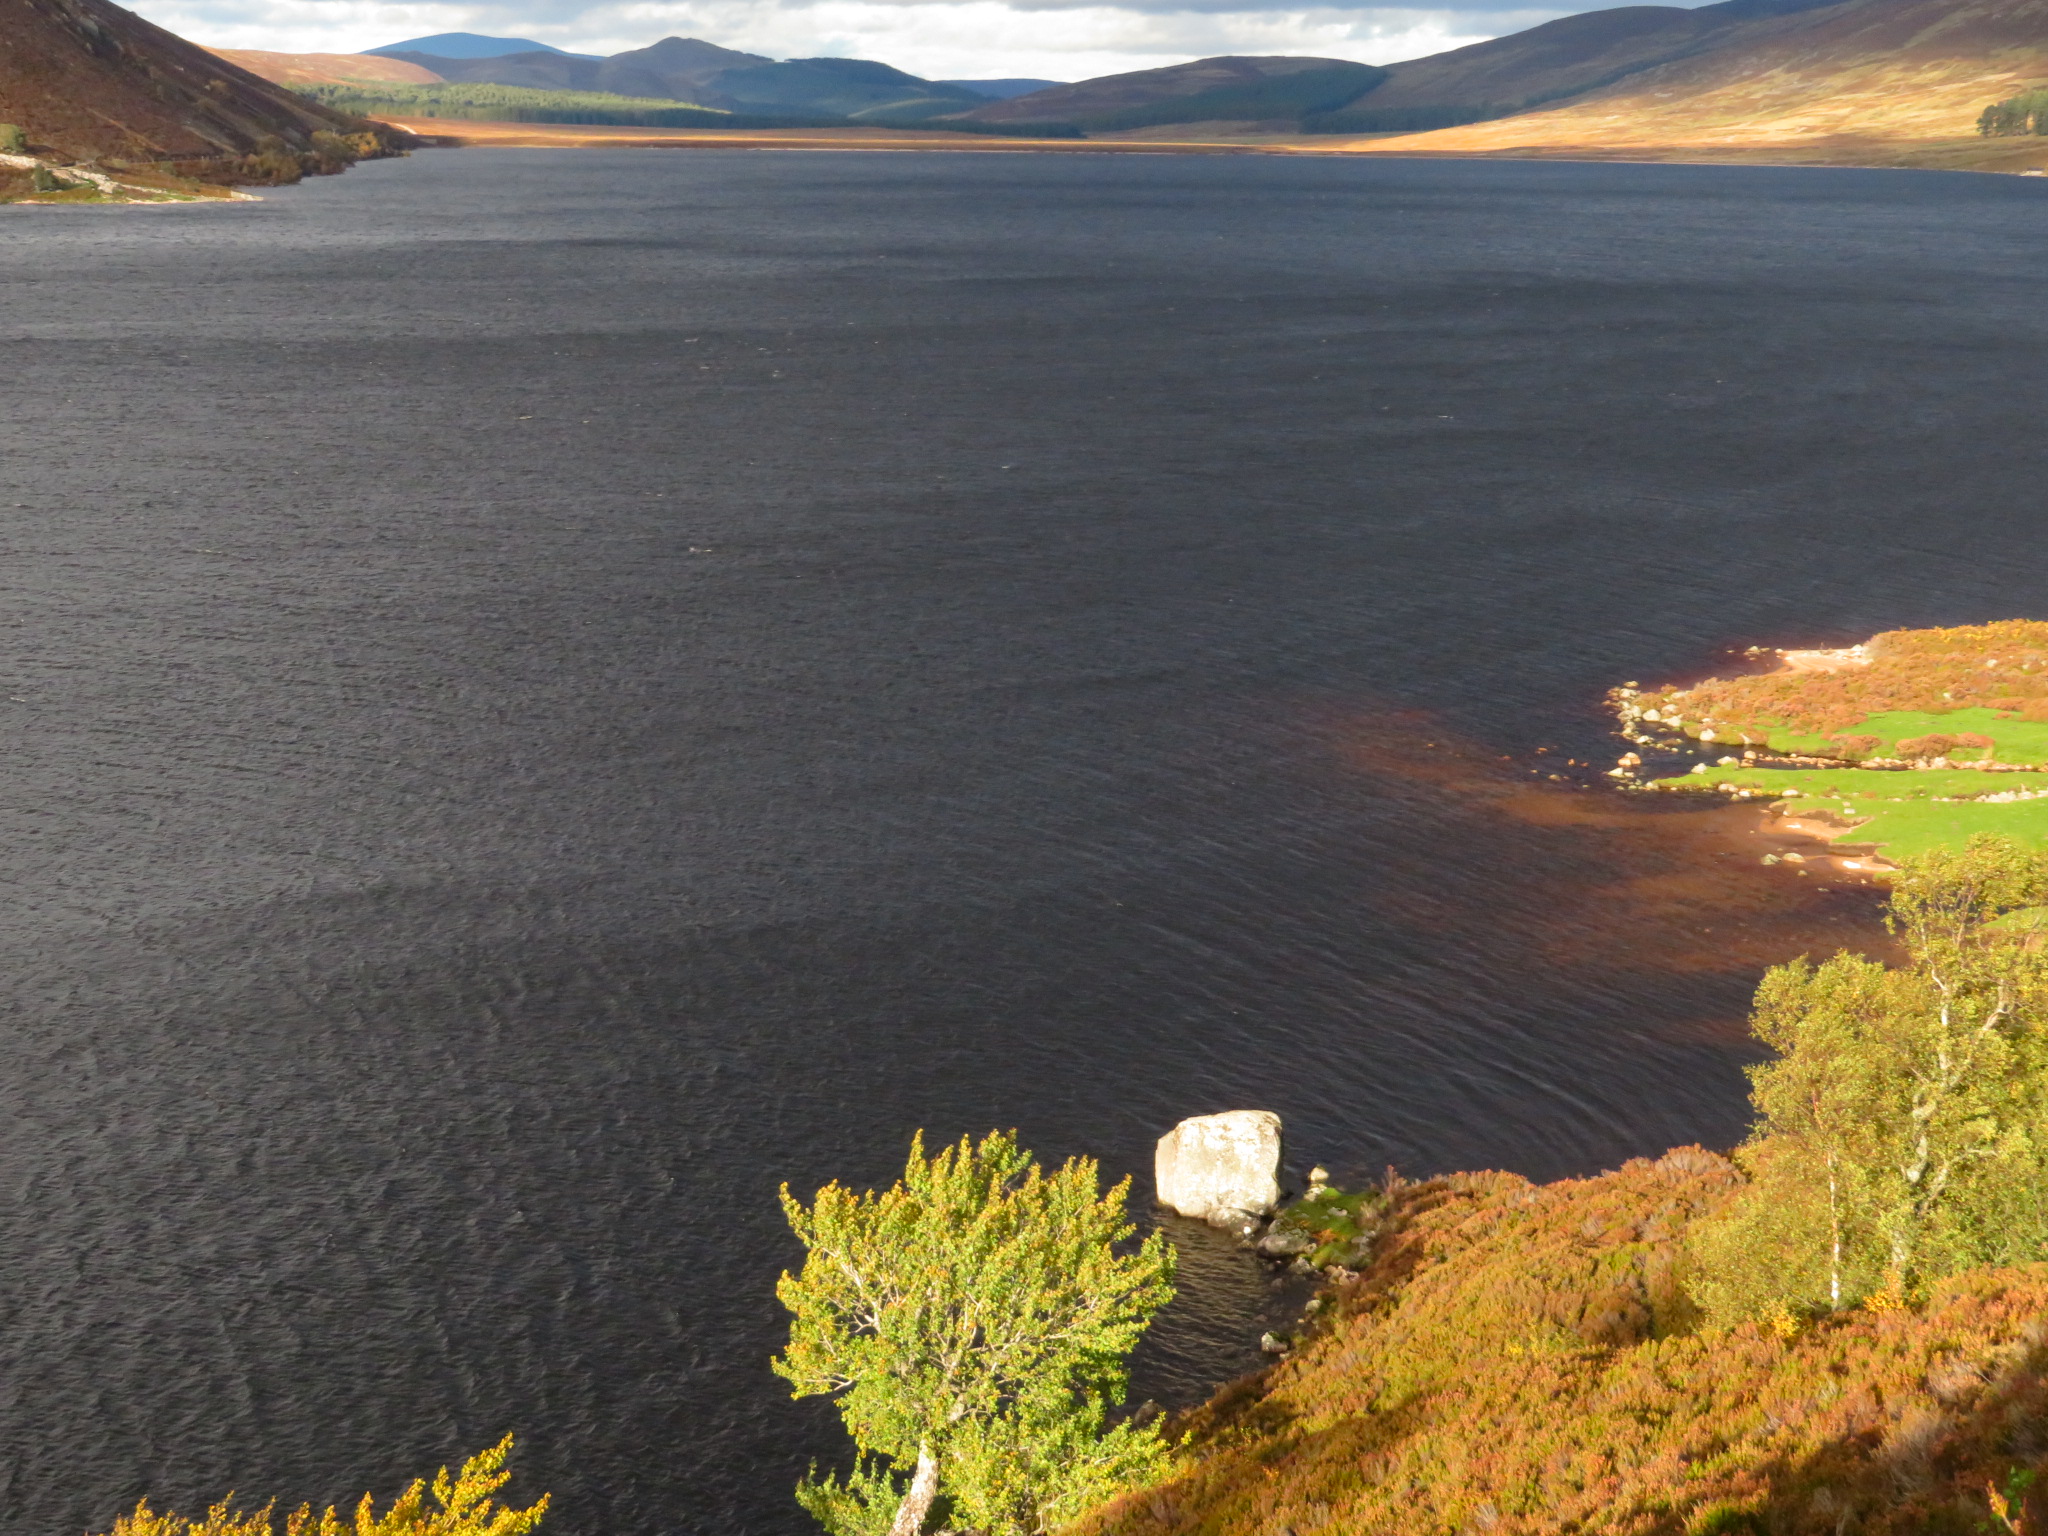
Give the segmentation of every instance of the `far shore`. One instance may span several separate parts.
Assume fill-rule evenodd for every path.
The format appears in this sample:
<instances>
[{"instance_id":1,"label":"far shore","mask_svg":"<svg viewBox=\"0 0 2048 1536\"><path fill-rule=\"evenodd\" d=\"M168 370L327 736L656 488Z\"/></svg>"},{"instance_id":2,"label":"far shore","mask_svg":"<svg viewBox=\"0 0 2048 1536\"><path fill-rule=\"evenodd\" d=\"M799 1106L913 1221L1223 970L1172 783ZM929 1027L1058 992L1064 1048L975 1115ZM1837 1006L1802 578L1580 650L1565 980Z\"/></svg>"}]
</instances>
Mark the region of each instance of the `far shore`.
<instances>
[{"instance_id":1,"label":"far shore","mask_svg":"<svg viewBox=\"0 0 2048 1536\"><path fill-rule=\"evenodd\" d=\"M1262 124L1216 125L1213 132L1155 128L1080 139L1014 137L927 130L858 127L744 130L566 125L390 117L378 119L418 136L430 147L630 148L1085 154L1264 154L1330 156L1381 155L1422 158L1946 170L2033 174L2048 160L2048 148L2037 138L1892 139L1831 136L1768 143L1536 144L1462 149L1436 139L1459 130L1350 137L1276 133Z\"/></svg>"}]
</instances>

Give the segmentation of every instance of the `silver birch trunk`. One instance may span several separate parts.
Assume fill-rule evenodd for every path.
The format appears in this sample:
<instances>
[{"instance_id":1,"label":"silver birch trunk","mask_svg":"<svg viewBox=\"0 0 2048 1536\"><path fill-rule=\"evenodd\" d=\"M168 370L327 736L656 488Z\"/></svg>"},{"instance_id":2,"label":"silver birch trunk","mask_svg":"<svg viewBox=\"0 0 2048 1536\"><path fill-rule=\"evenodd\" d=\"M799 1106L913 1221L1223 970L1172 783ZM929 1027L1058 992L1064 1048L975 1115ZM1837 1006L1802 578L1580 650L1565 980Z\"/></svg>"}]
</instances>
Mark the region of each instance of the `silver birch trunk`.
<instances>
[{"instance_id":1,"label":"silver birch trunk","mask_svg":"<svg viewBox=\"0 0 2048 1536\"><path fill-rule=\"evenodd\" d=\"M938 1462L927 1446L922 1446L912 1482L894 1517L888 1536L920 1536L938 1490Z\"/></svg>"}]
</instances>

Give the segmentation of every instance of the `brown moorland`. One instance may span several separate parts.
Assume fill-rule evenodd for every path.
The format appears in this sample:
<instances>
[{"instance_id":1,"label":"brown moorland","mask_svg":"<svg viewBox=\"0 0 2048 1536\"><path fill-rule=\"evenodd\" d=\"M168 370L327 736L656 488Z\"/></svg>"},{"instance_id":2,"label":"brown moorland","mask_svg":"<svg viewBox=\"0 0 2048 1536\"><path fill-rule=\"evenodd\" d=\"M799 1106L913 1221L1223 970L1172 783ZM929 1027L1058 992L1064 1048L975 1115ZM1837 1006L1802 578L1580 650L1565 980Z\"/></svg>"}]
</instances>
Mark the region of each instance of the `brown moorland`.
<instances>
[{"instance_id":1,"label":"brown moorland","mask_svg":"<svg viewBox=\"0 0 2048 1536\"><path fill-rule=\"evenodd\" d=\"M1847 4L1751 22L1711 51L1637 72L1555 106L1485 123L1351 142L1348 148L1373 153L1877 165L1970 169L2026 169L2048 164L2048 142L1976 137L1976 118L1987 105L2048 79L2048 0L1851 0Z\"/></svg>"},{"instance_id":2,"label":"brown moorland","mask_svg":"<svg viewBox=\"0 0 2048 1536\"><path fill-rule=\"evenodd\" d=\"M1595 1177L1539 1186L1510 1173L1467 1173L1396 1186L1370 1268L1341 1287L1295 1355L1226 1389L1179 1425L1190 1462L1176 1477L1105 1506L1075 1526L1076 1536L1544 1536L1701 1536L1772 1532L1772 1536L1923 1536L2029 1527L1996 1525L1987 1484L2003 1493L2048 1451L2048 1266L1966 1272L1909 1308L1893 1297L1817 1322L1699 1330L1683 1289L1686 1231L1739 1185L1731 1163L1695 1147Z\"/></svg>"},{"instance_id":3,"label":"brown moorland","mask_svg":"<svg viewBox=\"0 0 2048 1536\"><path fill-rule=\"evenodd\" d=\"M291 53L254 50L208 49L211 54L276 85L381 83L430 84L441 82L442 77L426 67L405 60L365 54Z\"/></svg>"},{"instance_id":4,"label":"brown moorland","mask_svg":"<svg viewBox=\"0 0 2048 1536\"><path fill-rule=\"evenodd\" d=\"M336 169L385 147L362 123L265 80L105 0L66 0L60 5L27 0L0 0L0 98L8 121L24 129L31 155L57 164L95 163L111 171L147 167L218 181L277 182L315 170Z\"/></svg>"}]
</instances>

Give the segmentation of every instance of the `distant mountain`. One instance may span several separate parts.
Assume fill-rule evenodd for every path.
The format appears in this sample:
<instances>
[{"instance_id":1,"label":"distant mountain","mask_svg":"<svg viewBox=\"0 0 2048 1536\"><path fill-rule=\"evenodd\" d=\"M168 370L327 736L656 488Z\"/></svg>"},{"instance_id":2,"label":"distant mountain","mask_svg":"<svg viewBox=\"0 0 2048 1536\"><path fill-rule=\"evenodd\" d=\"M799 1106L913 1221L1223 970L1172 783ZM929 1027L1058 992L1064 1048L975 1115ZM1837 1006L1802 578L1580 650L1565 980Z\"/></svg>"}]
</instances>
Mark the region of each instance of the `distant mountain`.
<instances>
[{"instance_id":1,"label":"distant mountain","mask_svg":"<svg viewBox=\"0 0 2048 1536\"><path fill-rule=\"evenodd\" d=\"M959 115L988 99L966 88L923 79L878 62L846 59L798 59L721 72L706 83L714 99L704 98L704 104L749 111L811 111L867 120L884 116L901 121L914 116Z\"/></svg>"},{"instance_id":2,"label":"distant mountain","mask_svg":"<svg viewBox=\"0 0 2048 1536\"><path fill-rule=\"evenodd\" d=\"M962 115L966 120L993 123L1068 122L1089 130L1104 131L1193 122L1275 120L1297 122L1305 115L1334 110L1364 95L1387 78L1387 70L1348 61L1309 57L1224 56L1163 68L1114 75L1056 87L982 106Z\"/></svg>"},{"instance_id":3,"label":"distant mountain","mask_svg":"<svg viewBox=\"0 0 2048 1536\"><path fill-rule=\"evenodd\" d=\"M416 53L455 59L479 59L534 52L559 54L563 51L546 44L526 39L500 38L465 32L453 32L408 40L362 51L367 54L388 56ZM566 57L595 58L599 56L577 54Z\"/></svg>"},{"instance_id":4,"label":"distant mountain","mask_svg":"<svg viewBox=\"0 0 2048 1536\"><path fill-rule=\"evenodd\" d=\"M1726 0L1696 8L1641 5L1585 12L1485 42L1389 67L1386 79L1372 91L1316 126L1333 131L1371 132L1434 128L1499 116L1597 89L1649 68L1727 46L1751 25L1836 4L1839 0Z\"/></svg>"},{"instance_id":5,"label":"distant mountain","mask_svg":"<svg viewBox=\"0 0 2048 1536\"><path fill-rule=\"evenodd\" d=\"M456 83L489 83L545 89L583 90L684 101L738 112L913 121L940 115L956 115L989 103L989 98L965 87L926 80L875 61L824 58L778 61L692 39L673 37L598 61L544 50L481 58L455 58L413 50L385 53Z\"/></svg>"},{"instance_id":6,"label":"distant mountain","mask_svg":"<svg viewBox=\"0 0 2048 1536\"><path fill-rule=\"evenodd\" d=\"M698 101L713 81L726 72L773 65L774 61L765 56L733 50L699 40L671 36L642 49L623 52L604 60L595 77L596 88L624 95L660 96Z\"/></svg>"},{"instance_id":7,"label":"distant mountain","mask_svg":"<svg viewBox=\"0 0 2048 1536\"><path fill-rule=\"evenodd\" d=\"M987 80L947 80L936 83L965 88L991 100L1003 100L1055 87L1066 82L1023 78L1006 78Z\"/></svg>"},{"instance_id":8,"label":"distant mountain","mask_svg":"<svg viewBox=\"0 0 2048 1536\"><path fill-rule=\"evenodd\" d=\"M460 83L491 83L540 89L593 90L602 61L550 51L538 51L481 58L461 58L408 50L380 55L402 61L432 73L442 80Z\"/></svg>"},{"instance_id":9,"label":"distant mountain","mask_svg":"<svg viewBox=\"0 0 2048 1536\"><path fill-rule=\"evenodd\" d=\"M337 170L350 152L314 134L347 134L362 125L220 58L106 0L0 0L0 118L23 129L32 154L58 161L86 161L117 169L176 162L186 171L224 180L293 180L302 171L330 159Z\"/></svg>"}]
</instances>

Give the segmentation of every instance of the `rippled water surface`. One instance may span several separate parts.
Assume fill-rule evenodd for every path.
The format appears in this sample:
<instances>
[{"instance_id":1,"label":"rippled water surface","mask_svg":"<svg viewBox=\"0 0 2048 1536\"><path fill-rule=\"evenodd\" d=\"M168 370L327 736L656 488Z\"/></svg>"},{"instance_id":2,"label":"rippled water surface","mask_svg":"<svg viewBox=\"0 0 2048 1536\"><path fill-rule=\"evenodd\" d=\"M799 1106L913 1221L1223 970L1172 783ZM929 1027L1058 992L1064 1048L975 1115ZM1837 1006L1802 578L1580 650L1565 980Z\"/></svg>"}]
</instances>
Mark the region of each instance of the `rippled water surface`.
<instances>
[{"instance_id":1,"label":"rippled water surface","mask_svg":"<svg viewBox=\"0 0 2048 1536\"><path fill-rule=\"evenodd\" d=\"M1658 815L1530 773L1610 752L1594 702L1611 682L1695 674L1749 641L1845 642L1886 626L2048 614L2041 506L2048 183L1903 173L1220 158L476 151L421 154L228 209L18 210L0 216L0 711L5 1030L0 1045L0 1527L23 1536L102 1529L133 1499L347 1498L518 1430L523 1489L554 1489L561 1533L800 1532L788 1485L837 1430L772 1379L780 1184L886 1180L910 1138L1016 1126L1035 1149L1145 1175L1152 1139L1183 1114L1260 1104L1286 1115L1295 1156L1355 1176L1491 1164L1551 1178L1743 1128L1741 1004L1763 963L1869 932L1869 898L1759 868L1731 811ZM1143 1389L1180 1402L1247 1363L1271 1292L1250 1263L1186 1230L1191 1285L1146 1352Z\"/></svg>"}]
</instances>

